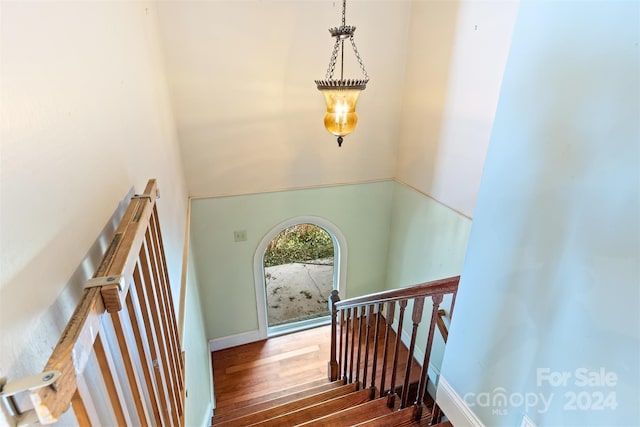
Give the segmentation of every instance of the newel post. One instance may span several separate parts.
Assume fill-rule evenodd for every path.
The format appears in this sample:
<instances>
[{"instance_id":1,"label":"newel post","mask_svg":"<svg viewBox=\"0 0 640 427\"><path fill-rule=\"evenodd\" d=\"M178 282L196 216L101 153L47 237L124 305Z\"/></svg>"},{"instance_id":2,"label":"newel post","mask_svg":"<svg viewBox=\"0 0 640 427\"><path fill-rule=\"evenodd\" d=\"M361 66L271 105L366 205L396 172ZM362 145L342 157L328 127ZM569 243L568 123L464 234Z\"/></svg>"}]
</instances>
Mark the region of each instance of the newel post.
<instances>
[{"instance_id":1,"label":"newel post","mask_svg":"<svg viewBox=\"0 0 640 427\"><path fill-rule=\"evenodd\" d=\"M334 289L331 293L330 297L331 319L331 340L330 359L328 363L328 377L330 381L337 381L339 373L339 368L336 351L337 351L337 314L336 305L340 300L338 291Z\"/></svg>"}]
</instances>

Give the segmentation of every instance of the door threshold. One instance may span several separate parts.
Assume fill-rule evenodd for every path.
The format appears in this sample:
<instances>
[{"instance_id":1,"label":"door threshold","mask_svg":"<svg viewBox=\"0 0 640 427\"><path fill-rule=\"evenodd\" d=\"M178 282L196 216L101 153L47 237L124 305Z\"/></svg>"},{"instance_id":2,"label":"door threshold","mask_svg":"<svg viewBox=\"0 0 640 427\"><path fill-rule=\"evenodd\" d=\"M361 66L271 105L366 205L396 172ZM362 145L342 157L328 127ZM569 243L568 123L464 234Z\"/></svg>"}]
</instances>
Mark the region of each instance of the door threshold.
<instances>
[{"instance_id":1,"label":"door threshold","mask_svg":"<svg viewBox=\"0 0 640 427\"><path fill-rule=\"evenodd\" d=\"M267 337L269 338L287 334L300 331L314 328L327 325L331 323L331 318L332 317L328 316L321 317L294 322L288 323L267 328Z\"/></svg>"}]
</instances>

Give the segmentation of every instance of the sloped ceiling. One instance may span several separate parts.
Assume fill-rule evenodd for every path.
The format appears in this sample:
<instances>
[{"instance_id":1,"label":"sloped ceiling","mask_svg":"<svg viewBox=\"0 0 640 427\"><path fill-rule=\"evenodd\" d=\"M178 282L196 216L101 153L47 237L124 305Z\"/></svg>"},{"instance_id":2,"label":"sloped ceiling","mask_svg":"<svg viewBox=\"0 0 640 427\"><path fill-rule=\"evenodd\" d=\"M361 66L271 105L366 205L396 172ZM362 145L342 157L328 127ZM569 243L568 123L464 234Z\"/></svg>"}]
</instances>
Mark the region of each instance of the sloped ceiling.
<instances>
[{"instance_id":1,"label":"sloped ceiling","mask_svg":"<svg viewBox=\"0 0 640 427\"><path fill-rule=\"evenodd\" d=\"M358 105L360 120L357 130L347 137L341 149L323 126L324 100L313 81L324 78L333 44L327 28L340 25L342 2L329 0L313 1L236 0L232 1L174 1L158 3L158 18L179 141L190 195L195 197L248 193L311 186L365 181L394 177L395 154L404 77L410 6L408 1L349 1L347 5L347 24L356 26L355 40L371 80ZM345 54L345 77L361 78L350 47Z\"/></svg>"}]
</instances>

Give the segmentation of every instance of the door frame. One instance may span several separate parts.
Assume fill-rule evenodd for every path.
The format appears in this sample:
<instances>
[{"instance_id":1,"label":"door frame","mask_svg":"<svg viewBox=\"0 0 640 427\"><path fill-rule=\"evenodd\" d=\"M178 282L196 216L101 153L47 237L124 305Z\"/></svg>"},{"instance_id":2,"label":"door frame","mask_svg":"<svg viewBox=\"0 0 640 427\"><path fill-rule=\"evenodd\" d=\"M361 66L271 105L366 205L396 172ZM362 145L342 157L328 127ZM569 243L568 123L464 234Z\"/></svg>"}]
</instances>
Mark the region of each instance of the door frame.
<instances>
[{"instance_id":1,"label":"door frame","mask_svg":"<svg viewBox=\"0 0 640 427\"><path fill-rule=\"evenodd\" d=\"M260 339L265 339L271 336L277 335L277 333L269 334L267 315L265 278L264 273L264 254L268 245L281 231L298 224L305 224L307 223L319 226L329 233L332 239L334 251L333 288L338 290L341 296L346 295L347 261L347 242L345 237L338 227L324 218L316 216L296 216L280 223L274 226L262 239L256 249L254 256L254 275L258 321Z\"/></svg>"}]
</instances>

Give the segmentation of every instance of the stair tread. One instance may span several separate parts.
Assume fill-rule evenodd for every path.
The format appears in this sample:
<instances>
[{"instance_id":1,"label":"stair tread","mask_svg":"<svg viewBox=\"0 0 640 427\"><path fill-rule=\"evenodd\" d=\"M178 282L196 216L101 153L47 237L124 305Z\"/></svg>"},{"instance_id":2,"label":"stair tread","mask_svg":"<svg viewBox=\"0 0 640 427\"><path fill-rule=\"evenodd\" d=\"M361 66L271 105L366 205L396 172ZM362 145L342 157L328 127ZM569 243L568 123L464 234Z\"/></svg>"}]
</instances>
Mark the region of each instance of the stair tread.
<instances>
[{"instance_id":1,"label":"stair tread","mask_svg":"<svg viewBox=\"0 0 640 427\"><path fill-rule=\"evenodd\" d=\"M408 407L374 418L370 417L370 419L357 425L357 427L428 427L431 419L431 414L429 410L423 407L423 411L422 418L417 422L413 417L413 406L408 406Z\"/></svg>"},{"instance_id":2,"label":"stair tread","mask_svg":"<svg viewBox=\"0 0 640 427\"><path fill-rule=\"evenodd\" d=\"M286 389L280 392L274 397L268 398L272 395L267 396L259 402L232 408L228 407L225 411L216 412L213 418L213 425L217 425L224 421L241 417L256 412L268 409L300 399L344 386L344 382L338 381L330 382L326 379L323 381L314 381L306 384L308 387L301 390L299 386ZM289 392L283 395L282 392Z\"/></svg>"},{"instance_id":3,"label":"stair tread","mask_svg":"<svg viewBox=\"0 0 640 427\"><path fill-rule=\"evenodd\" d=\"M274 427L298 425L351 407L356 406L369 401L370 393L370 389L363 389L345 395L328 400L287 413L281 415L273 418L260 420L251 425L265 427Z\"/></svg>"},{"instance_id":4,"label":"stair tread","mask_svg":"<svg viewBox=\"0 0 640 427\"><path fill-rule=\"evenodd\" d=\"M353 425L370 419L373 417L381 417L385 415L390 415L396 412L394 409L387 407L387 398L379 398L361 404L357 406L352 407L321 417L312 420L300 425L306 427L340 427L348 425Z\"/></svg>"},{"instance_id":5,"label":"stair tread","mask_svg":"<svg viewBox=\"0 0 640 427\"><path fill-rule=\"evenodd\" d=\"M215 410L215 415L221 415L230 411L234 411L239 408L259 403L286 395L305 390L316 386L331 383L326 377L322 377L301 384L297 384L290 387L283 388L279 390L270 392L241 400L242 399L235 399L224 404L221 404L217 402Z\"/></svg>"},{"instance_id":6,"label":"stair tread","mask_svg":"<svg viewBox=\"0 0 640 427\"><path fill-rule=\"evenodd\" d=\"M253 411L234 418L225 417L223 421L215 422L214 416L214 424L216 427L245 426L266 420L274 418L322 403L353 394L357 389L357 384L353 383L352 384L342 385L325 390L290 401L287 401L278 405L265 408L261 410Z\"/></svg>"},{"instance_id":7,"label":"stair tread","mask_svg":"<svg viewBox=\"0 0 640 427\"><path fill-rule=\"evenodd\" d=\"M259 402L248 405L229 407L224 412L215 412L212 425L216 425L223 421L241 417L249 414L271 408L290 402L340 387L345 384L340 381L332 381L327 380L317 385L313 385L316 382L308 383L312 385L303 390L297 390L301 387L292 387L283 391L290 392L286 394L279 393L276 397L265 399Z\"/></svg>"}]
</instances>

